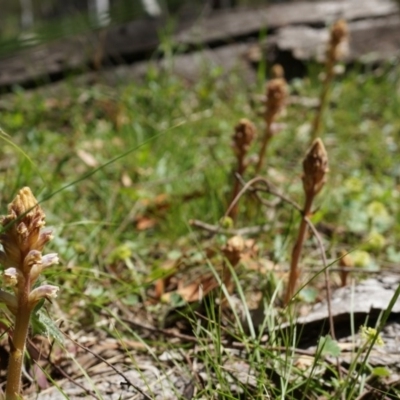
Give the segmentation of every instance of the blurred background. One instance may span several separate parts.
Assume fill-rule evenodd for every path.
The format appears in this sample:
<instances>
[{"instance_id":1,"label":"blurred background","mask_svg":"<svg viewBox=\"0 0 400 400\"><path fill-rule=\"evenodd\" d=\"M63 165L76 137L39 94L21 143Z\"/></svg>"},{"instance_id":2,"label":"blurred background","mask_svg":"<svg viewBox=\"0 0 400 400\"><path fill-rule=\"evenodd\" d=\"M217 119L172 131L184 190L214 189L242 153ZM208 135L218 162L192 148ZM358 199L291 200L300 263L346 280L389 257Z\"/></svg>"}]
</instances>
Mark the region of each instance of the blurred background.
<instances>
[{"instance_id":1,"label":"blurred background","mask_svg":"<svg viewBox=\"0 0 400 400\"><path fill-rule=\"evenodd\" d=\"M297 0L167 0L66 0L62 1L56 0L2 0L2 11L0 15L0 55L6 55L22 48L42 43L98 28L115 25L141 18L156 18L161 16L189 18L198 15L203 12L212 12L219 9L235 7L245 7L292 1Z\"/></svg>"}]
</instances>

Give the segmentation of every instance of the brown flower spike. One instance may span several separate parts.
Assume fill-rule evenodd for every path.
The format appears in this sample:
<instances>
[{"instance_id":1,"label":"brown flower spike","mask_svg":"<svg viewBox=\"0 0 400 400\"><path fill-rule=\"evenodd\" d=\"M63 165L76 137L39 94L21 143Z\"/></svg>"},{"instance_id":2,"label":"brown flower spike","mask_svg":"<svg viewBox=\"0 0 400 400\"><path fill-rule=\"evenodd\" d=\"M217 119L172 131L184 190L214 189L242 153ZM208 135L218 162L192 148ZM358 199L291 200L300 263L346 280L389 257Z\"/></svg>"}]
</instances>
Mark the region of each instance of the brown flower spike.
<instances>
[{"instance_id":1,"label":"brown flower spike","mask_svg":"<svg viewBox=\"0 0 400 400\"><path fill-rule=\"evenodd\" d=\"M269 81L266 87L267 102L266 103L266 120L273 120L279 113L284 107L287 95L287 85L285 80L282 76L282 78L275 78Z\"/></svg>"},{"instance_id":2,"label":"brown flower spike","mask_svg":"<svg viewBox=\"0 0 400 400\"><path fill-rule=\"evenodd\" d=\"M341 45L348 40L349 34L348 28L347 24L345 20L338 20L331 28L330 40L327 52L327 60L337 61L342 55Z\"/></svg>"},{"instance_id":3,"label":"brown flower spike","mask_svg":"<svg viewBox=\"0 0 400 400\"><path fill-rule=\"evenodd\" d=\"M303 186L306 196L315 196L322 188L326 180L326 176L325 176L328 171L328 159L326 150L321 139L317 138L313 143L310 149L309 149L303 162L303 166L304 174L302 178L303 182Z\"/></svg>"},{"instance_id":4,"label":"brown flower spike","mask_svg":"<svg viewBox=\"0 0 400 400\"><path fill-rule=\"evenodd\" d=\"M233 147L234 151L237 156L247 153L249 149L250 145L254 139L256 135L256 131L254 126L252 122L245 118L242 118L239 122L235 127L235 132L233 136Z\"/></svg>"},{"instance_id":5,"label":"brown flower spike","mask_svg":"<svg viewBox=\"0 0 400 400\"><path fill-rule=\"evenodd\" d=\"M0 220L3 230L0 236L0 242L4 248L0 253L0 263L6 268L4 272L4 283L12 288L13 294L0 289L0 301L4 302L9 309L15 316L15 326L12 336L9 340L11 350L7 377L6 400L20 399L21 372L26 339L28 331L31 313L40 300L54 298L57 294L59 287L45 284L33 287L43 269L58 263L58 257L56 253L42 255L42 251L46 243L52 239L51 231L42 229L45 224L45 215L29 188L25 187L18 194L9 206L9 214Z\"/></svg>"},{"instance_id":6,"label":"brown flower spike","mask_svg":"<svg viewBox=\"0 0 400 400\"><path fill-rule=\"evenodd\" d=\"M288 93L287 85L285 79L282 77L278 77L270 80L266 86L266 97L265 126L265 130L258 158L258 162L256 168L256 175L260 172L264 162L266 152L268 145L274 134L273 127L274 122L284 107ZM274 73L283 74L283 70L277 68L276 67Z\"/></svg>"}]
</instances>

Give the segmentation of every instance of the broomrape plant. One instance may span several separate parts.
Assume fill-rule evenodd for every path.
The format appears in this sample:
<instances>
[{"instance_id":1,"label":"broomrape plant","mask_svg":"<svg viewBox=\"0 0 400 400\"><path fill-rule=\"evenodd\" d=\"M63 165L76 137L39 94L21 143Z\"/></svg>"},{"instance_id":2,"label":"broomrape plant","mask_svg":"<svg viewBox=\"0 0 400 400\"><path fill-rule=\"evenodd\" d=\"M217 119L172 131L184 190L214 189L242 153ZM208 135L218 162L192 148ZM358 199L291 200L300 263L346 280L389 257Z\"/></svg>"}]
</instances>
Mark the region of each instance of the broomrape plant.
<instances>
[{"instance_id":1,"label":"broomrape plant","mask_svg":"<svg viewBox=\"0 0 400 400\"><path fill-rule=\"evenodd\" d=\"M287 84L283 76L283 69L279 66L275 66L274 73L276 77L269 81L266 86L266 100L265 123L265 129L261 145L258 156L258 161L256 166L255 173L258 174L261 172L264 162L267 149L271 140L274 135L274 131L273 124L283 109L288 95L288 91Z\"/></svg>"},{"instance_id":2,"label":"broomrape plant","mask_svg":"<svg viewBox=\"0 0 400 400\"><path fill-rule=\"evenodd\" d=\"M317 109L313 123L311 135L312 141L319 137L321 133L323 118L326 109L328 105L330 91L333 79L335 75L335 66L338 60L344 55L347 42L349 38L349 33L346 21L342 20L338 20L332 27L330 33L330 40L326 52L325 71L325 75L321 89L318 108Z\"/></svg>"},{"instance_id":3,"label":"broomrape plant","mask_svg":"<svg viewBox=\"0 0 400 400\"><path fill-rule=\"evenodd\" d=\"M232 139L233 139L232 147L236 156L237 162L236 173L242 177L247 168L249 163L246 157L251 144L256 136L256 131L255 127L252 122L245 118L243 118L235 127L235 132ZM240 191L240 182L236 176L235 177L234 185L231 200L231 205L235 200ZM233 220L235 220L239 210L239 206L237 202L231 209L228 215Z\"/></svg>"},{"instance_id":4,"label":"broomrape plant","mask_svg":"<svg viewBox=\"0 0 400 400\"><path fill-rule=\"evenodd\" d=\"M297 286L297 282L300 276L299 264L302 248L306 238L308 225L306 219L312 215L312 206L314 199L323 187L326 181L326 175L328 171L328 156L321 139L317 138L308 151L303 161L303 169L304 173L302 178L305 197L305 201L303 209L303 214L298 233L296 242L293 248L292 253L288 285L286 290L285 301L286 306L290 302L296 291Z\"/></svg>"},{"instance_id":5,"label":"broomrape plant","mask_svg":"<svg viewBox=\"0 0 400 400\"><path fill-rule=\"evenodd\" d=\"M5 400L12 400L21 398L21 375L25 346L30 320L31 313L41 300L48 299L56 297L59 287L45 284L41 285L35 285L41 273L45 268L58 263L58 255L54 253L42 255L44 245L52 239L51 230L43 228L45 224L45 215L29 188L22 188L8 208L9 214L0 219L3 230L0 236L0 242L4 248L0 252L0 263L6 268L4 272L4 284L12 288L13 294L0 289L0 299L15 316L15 326L9 339L10 349L10 356L7 377Z\"/></svg>"}]
</instances>

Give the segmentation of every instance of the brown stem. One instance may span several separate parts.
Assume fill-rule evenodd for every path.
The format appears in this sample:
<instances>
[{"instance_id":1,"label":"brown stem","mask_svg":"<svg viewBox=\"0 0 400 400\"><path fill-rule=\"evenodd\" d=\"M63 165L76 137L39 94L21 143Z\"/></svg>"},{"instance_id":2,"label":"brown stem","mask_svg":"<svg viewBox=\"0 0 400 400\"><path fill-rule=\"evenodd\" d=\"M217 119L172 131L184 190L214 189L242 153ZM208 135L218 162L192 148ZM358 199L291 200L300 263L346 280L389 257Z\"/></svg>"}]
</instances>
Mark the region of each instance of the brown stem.
<instances>
[{"instance_id":1,"label":"brown stem","mask_svg":"<svg viewBox=\"0 0 400 400\"><path fill-rule=\"evenodd\" d=\"M274 117L274 115L270 116L267 116L266 121L266 128L264 134L262 144L259 153L258 160L255 171L256 174L259 174L263 165L265 158L266 151L273 135L272 129L272 125Z\"/></svg>"},{"instance_id":2,"label":"brown stem","mask_svg":"<svg viewBox=\"0 0 400 400\"><path fill-rule=\"evenodd\" d=\"M234 180L235 178L234 185L231 200L231 204L234 202L240 190L240 182L238 178L237 179L237 175L242 176L243 176L244 173L246 168L245 157L246 152L241 152L238 156L238 163L237 167L236 174L234 174ZM237 201L230 209L228 216L234 220L236 219L239 209L239 204Z\"/></svg>"},{"instance_id":3,"label":"brown stem","mask_svg":"<svg viewBox=\"0 0 400 400\"><path fill-rule=\"evenodd\" d=\"M305 205L303 211L303 216L301 221L297 238L296 242L293 248L289 275L289 279L285 297L285 304L287 305L295 294L298 278L300 274L299 268L298 266L301 254L302 249L306 236L308 225L307 221L307 217L311 214L311 209L314 196L313 194L306 194L306 198Z\"/></svg>"},{"instance_id":4,"label":"brown stem","mask_svg":"<svg viewBox=\"0 0 400 400\"><path fill-rule=\"evenodd\" d=\"M327 104L328 97L331 85L334 75L334 71L335 59L333 54L328 56L328 59L326 63L326 75L324 80L322 86L319 103L316 112L315 117L313 122L311 138L311 143L318 137L320 136L322 125L323 118Z\"/></svg>"},{"instance_id":5,"label":"brown stem","mask_svg":"<svg viewBox=\"0 0 400 400\"><path fill-rule=\"evenodd\" d=\"M18 310L16 315L14 333L10 342L11 348L7 375L6 396L6 400L14 400L21 399L20 390L21 392L21 381L22 365L24 358L25 345L29 326L31 309L29 305L30 282L29 275L28 275L22 288L19 295Z\"/></svg>"}]
</instances>

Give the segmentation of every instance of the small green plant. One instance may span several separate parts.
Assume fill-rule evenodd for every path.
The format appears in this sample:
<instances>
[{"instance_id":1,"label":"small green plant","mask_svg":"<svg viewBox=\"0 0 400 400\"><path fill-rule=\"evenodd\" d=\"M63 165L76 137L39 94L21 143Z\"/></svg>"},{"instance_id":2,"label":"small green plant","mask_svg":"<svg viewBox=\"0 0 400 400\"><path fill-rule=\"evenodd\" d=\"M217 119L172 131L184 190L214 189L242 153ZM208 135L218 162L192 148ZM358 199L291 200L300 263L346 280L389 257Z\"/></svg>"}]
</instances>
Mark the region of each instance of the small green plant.
<instances>
[{"instance_id":1,"label":"small green plant","mask_svg":"<svg viewBox=\"0 0 400 400\"><path fill-rule=\"evenodd\" d=\"M328 171L328 157L324 146L322 140L318 138L313 143L310 149L309 149L303 162L303 167L304 173L302 178L303 182L303 187L305 195L305 202L303 210L302 217L296 242L292 251L289 279L285 297L285 304L289 303L295 292L298 279L300 275L299 262L303 245L306 238L307 230L307 223L306 218L312 214L312 204L316 195L320 192L325 182L325 176Z\"/></svg>"},{"instance_id":2,"label":"small green plant","mask_svg":"<svg viewBox=\"0 0 400 400\"><path fill-rule=\"evenodd\" d=\"M43 269L58 263L58 255L54 253L42 255L42 251L46 243L52 239L51 230L42 230L45 223L45 215L29 188L25 186L18 194L9 206L9 214L1 218L1 224L3 228L0 238L3 249L0 253L0 262L6 268L4 272L4 281L7 286L11 287L14 293L12 294L7 291L0 290L0 299L15 316L15 326L9 339L10 349L10 356L7 376L6 395L6 400L12 400L21 398L21 374L26 342L31 314L40 301L56 297L59 287L50 285L35 285Z\"/></svg>"}]
</instances>

